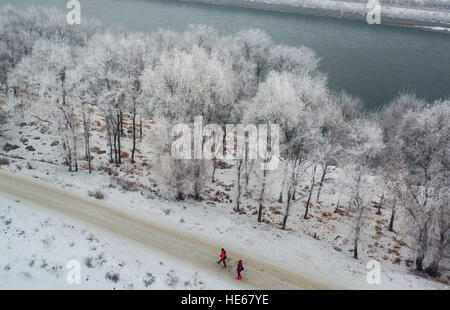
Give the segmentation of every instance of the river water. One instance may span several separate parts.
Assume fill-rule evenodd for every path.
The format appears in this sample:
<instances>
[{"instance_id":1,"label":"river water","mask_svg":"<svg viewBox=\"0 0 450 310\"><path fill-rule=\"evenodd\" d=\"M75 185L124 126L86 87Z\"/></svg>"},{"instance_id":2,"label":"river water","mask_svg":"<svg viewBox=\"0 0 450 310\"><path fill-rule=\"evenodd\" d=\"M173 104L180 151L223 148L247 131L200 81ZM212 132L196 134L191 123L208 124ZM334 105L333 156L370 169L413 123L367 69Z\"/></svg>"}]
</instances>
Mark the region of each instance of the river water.
<instances>
[{"instance_id":1,"label":"river water","mask_svg":"<svg viewBox=\"0 0 450 310\"><path fill-rule=\"evenodd\" d=\"M369 25L359 21L353 21L324 17L318 17L276 12L198 4L168 0L79 0L81 4L82 17L92 17L101 21L105 26L114 25L124 25L128 30L150 32L159 28L167 28L182 32L188 24L205 24L213 26L222 34L232 34L245 28L263 28L276 43L297 46L303 45L313 48L321 59L320 70L328 75L330 88L337 91L344 90L361 98L369 109L380 107L390 101L401 91L410 90L427 99L448 98L450 94L450 35L407 28L402 28L383 25ZM66 11L66 0L0 0L0 5L9 4L22 7L33 5L52 6Z\"/></svg>"}]
</instances>

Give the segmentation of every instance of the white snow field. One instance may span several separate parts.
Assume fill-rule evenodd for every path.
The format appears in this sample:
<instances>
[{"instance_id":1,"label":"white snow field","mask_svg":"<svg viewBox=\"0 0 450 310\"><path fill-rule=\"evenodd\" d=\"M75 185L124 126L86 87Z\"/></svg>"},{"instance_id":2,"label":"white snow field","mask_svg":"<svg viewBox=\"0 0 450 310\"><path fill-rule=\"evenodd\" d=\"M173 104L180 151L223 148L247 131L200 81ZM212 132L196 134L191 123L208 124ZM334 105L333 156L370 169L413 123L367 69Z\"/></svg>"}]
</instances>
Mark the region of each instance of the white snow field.
<instances>
[{"instance_id":1,"label":"white snow field","mask_svg":"<svg viewBox=\"0 0 450 310\"><path fill-rule=\"evenodd\" d=\"M1 239L0 246L2 253L0 260L0 289L206 289L243 289L252 287L243 282L236 283L232 277L224 277L219 272L213 273L194 267L182 258L173 256L165 252L99 227L73 218L23 204L19 199L11 200L2 196L0 200ZM73 259L81 263L81 284L68 284L67 279L70 270L66 264Z\"/></svg>"},{"instance_id":2,"label":"white snow field","mask_svg":"<svg viewBox=\"0 0 450 310\"><path fill-rule=\"evenodd\" d=\"M10 199L3 196L0 200L0 248L2 252L0 259L0 289L206 289L230 289L251 288L245 283L236 283L232 277L224 277L218 272L208 272L187 262L181 257L177 257L143 243L95 225L88 224L73 217L59 214L49 210L37 208L18 199ZM71 270L66 264L73 259L80 263L80 284L69 284L67 278Z\"/></svg>"},{"instance_id":3,"label":"white snow field","mask_svg":"<svg viewBox=\"0 0 450 310\"><path fill-rule=\"evenodd\" d=\"M325 243L300 233L284 232L267 225L260 227L248 225L248 218L238 216L227 216L223 209L187 208L163 201L143 199L138 193L109 192L107 200L102 203L82 196L83 189L80 185L102 184L98 178L91 181L85 176L79 175L75 186L68 188L55 179L35 171L27 171L27 177L19 177L2 171L0 179L1 202L0 213L2 231L1 246L3 255L0 260L0 287L6 289L19 288L96 289L100 288L117 289L167 288L214 289L268 288L345 289L448 289L447 286L406 273L403 269L387 264L382 264L382 281L380 285L368 285L366 281L366 259L356 261L334 250ZM80 285L68 285L66 281L66 263L74 258L82 263L82 281ZM244 281L234 281L233 267L237 258L243 258L246 268ZM227 271L215 263L219 247L225 247L231 260ZM51 187L36 179L42 179L53 183Z\"/></svg>"}]
</instances>

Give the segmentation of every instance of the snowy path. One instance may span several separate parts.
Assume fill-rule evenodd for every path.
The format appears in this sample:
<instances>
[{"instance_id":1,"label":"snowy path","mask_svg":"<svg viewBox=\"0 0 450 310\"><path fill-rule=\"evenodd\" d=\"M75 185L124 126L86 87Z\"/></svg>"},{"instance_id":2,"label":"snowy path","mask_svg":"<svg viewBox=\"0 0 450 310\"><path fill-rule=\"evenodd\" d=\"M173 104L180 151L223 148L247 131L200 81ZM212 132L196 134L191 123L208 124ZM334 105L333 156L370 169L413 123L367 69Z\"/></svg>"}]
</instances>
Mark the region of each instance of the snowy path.
<instances>
[{"instance_id":1,"label":"snowy path","mask_svg":"<svg viewBox=\"0 0 450 310\"><path fill-rule=\"evenodd\" d=\"M4 195L25 200L33 206L52 210L97 226L138 242L145 246L161 250L178 258L183 258L187 263L212 273L224 275L216 263L218 245L208 240L201 239L169 227L119 211L119 208L93 199L81 197L68 192L54 188L32 179L19 177L10 173L0 172L0 190ZM227 268L231 278L234 273L234 258L238 257L244 260L246 268L245 281L237 282L236 289L252 288L267 289L330 289L334 288L297 274L294 270L289 270L276 266L258 258L248 256L228 246L227 252L232 254L232 264Z\"/></svg>"}]
</instances>

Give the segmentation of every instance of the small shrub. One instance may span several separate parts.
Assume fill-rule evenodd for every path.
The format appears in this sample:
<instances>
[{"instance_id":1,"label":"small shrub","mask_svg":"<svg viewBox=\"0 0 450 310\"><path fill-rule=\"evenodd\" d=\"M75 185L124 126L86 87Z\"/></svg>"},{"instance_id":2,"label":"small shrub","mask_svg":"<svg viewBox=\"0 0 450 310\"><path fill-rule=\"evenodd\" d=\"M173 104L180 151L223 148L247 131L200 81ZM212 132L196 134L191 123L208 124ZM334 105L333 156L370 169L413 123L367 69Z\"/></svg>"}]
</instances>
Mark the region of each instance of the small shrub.
<instances>
[{"instance_id":1,"label":"small shrub","mask_svg":"<svg viewBox=\"0 0 450 310\"><path fill-rule=\"evenodd\" d=\"M147 273L144 278L143 280L145 287L149 287L150 286L154 283L156 278L150 273Z\"/></svg>"},{"instance_id":2,"label":"small shrub","mask_svg":"<svg viewBox=\"0 0 450 310\"><path fill-rule=\"evenodd\" d=\"M117 283L118 282L120 277L119 273L113 272L111 271L106 273L105 278L114 282L115 283Z\"/></svg>"},{"instance_id":3,"label":"small shrub","mask_svg":"<svg viewBox=\"0 0 450 310\"><path fill-rule=\"evenodd\" d=\"M59 264L55 264L57 265L54 265L49 269L47 271L56 275L57 275L58 278L59 276L62 272L63 266Z\"/></svg>"},{"instance_id":4,"label":"small shrub","mask_svg":"<svg viewBox=\"0 0 450 310\"><path fill-rule=\"evenodd\" d=\"M91 257L86 257L84 263L85 261L85 265L89 268L93 268L94 267L93 262L93 258Z\"/></svg>"},{"instance_id":5,"label":"small shrub","mask_svg":"<svg viewBox=\"0 0 450 310\"><path fill-rule=\"evenodd\" d=\"M106 258L105 258L103 253L100 253L97 257L97 259L96 259L99 265L102 265L106 263L107 262Z\"/></svg>"},{"instance_id":6,"label":"small shrub","mask_svg":"<svg viewBox=\"0 0 450 310\"><path fill-rule=\"evenodd\" d=\"M88 194L89 196L99 200L101 200L105 198L105 195L99 190L95 190L97 191L88 191Z\"/></svg>"},{"instance_id":7,"label":"small shrub","mask_svg":"<svg viewBox=\"0 0 450 310\"><path fill-rule=\"evenodd\" d=\"M130 191L132 192L137 191L138 187L139 188L138 184L135 182L127 180L126 179L116 178L117 185L123 190L126 191Z\"/></svg>"},{"instance_id":8,"label":"small shrub","mask_svg":"<svg viewBox=\"0 0 450 310\"><path fill-rule=\"evenodd\" d=\"M5 158L0 158L0 166L7 165L11 164L10 163L9 159Z\"/></svg>"},{"instance_id":9,"label":"small shrub","mask_svg":"<svg viewBox=\"0 0 450 310\"><path fill-rule=\"evenodd\" d=\"M13 145L9 143L7 143L3 146L3 150L6 152L8 152L12 150L18 149L21 146L15 145Z\"/></svg>"},{"instance_id":10,"label":"small shrub","mask_svg":"<svg viewBox=\"0 0 450 310\"><path fill-rule=\"evenodd\" d=\"M172 270L168 273L167 274L167 282L168 286L173 287L177 284L179 279L174 270Z\"/></svg>"},{"instance_id":11,"label":"small shrub","mask_svg":"<svg viewBox=\"0 0 450 310\"><path fill-rule=\"evenodd\" d=\"M90 242L94 242L93 241L99 242L99 241L95 236L93 233L90 233L86 239Z\"/></svg>"}]
</instances>

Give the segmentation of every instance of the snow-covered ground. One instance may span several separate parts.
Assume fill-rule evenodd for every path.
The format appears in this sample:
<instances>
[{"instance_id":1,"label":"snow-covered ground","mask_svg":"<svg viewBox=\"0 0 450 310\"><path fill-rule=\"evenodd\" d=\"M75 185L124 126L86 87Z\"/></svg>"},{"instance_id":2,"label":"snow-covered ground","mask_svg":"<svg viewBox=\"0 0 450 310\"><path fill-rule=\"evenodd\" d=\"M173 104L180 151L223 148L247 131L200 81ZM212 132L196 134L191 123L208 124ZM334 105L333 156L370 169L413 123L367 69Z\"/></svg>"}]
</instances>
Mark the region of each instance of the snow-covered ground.
<instances>
[{"instance_id":1,"label":"snow-covered ground","mask_svg":"<svg viewBox=\"0 0 450 310\"><path fill-rule=\"evenodd\" d=\"M155 197L160 190L164 191L163 184L153 182L151 155L145 138L138 146L138 164L135 168L125 160L121 168L108 167L106 154L102 154L106 147L100 143L95 145L99 150L95 155L93 175L87 172L83 160L80 172L68 172L65 166L59 165L61 158L55 143L57 137L25 117L22 121L9 124L5 142L18 148L3 153L10 163L4 162L0 169L28 178L32 178L86 198L89 192L98 190L104 194L103 202L139 218L151 220L179 232L192 235L220 247L231 248L250 257L257 257L274 265L293 270L297 273L332 288L419 289L449 289L448 285L410 273L405 257L408 249L402 237L386 231L388 210L383 209L379 220L374 220L375 212L371 210L364 232L363 243L359 261L351 257L351 214L345 211L341 214L333 214L335 197L331 186L324 188L322 202L313 204L309 220L302 220L303 207L301 203L294 207L288 221L287 230L280 230L277 224L283 211L283 205L269 200L264 216L267 223L257 224L254 203L250 198L242 203L246 214L238 214L232 211L233 189L232 179L233 169L218 169L218 182L209 184L211 195L200 203L191 201L175 202ZM142 288L155 277L155 282L146 288L237 288L231 273L219 278L198 266L184 265L182 258L174 257L69 217L35 208L4 196L0 201L1 246L3 254L0 259L0 287L5 288L77 288L66 284L65 277L68 270L64 266L71 258L82 262L83 278L90 280L83 282L82 288L114 288L119 289ZM382 273L380 285L369 285L366 281L366 263L374 258L380 261ZM102 142L101 119L97 118L93 140ZM130 141L124 137L123 149L128 149ZM117 283L112 280L115 273L120 274ZM177 284L171 284L174 277L178 278ZM275 197L278 186L272 188ZM151 128L151 120L144 127Z\"/></svg>"},{"instance_id":2,"label":"snow-covered ground","mask_svg":"<svg viewBox=\"0 0 450 310\"><path fill-rule=\"evenodd\" d=\"M236 288L236 283L205 272L200 268L194 269L182 261L157 250L149 248L96 227L90 226L77 220L27 205L19 200L0 197L0 247L2 254L0 258L0 289L205 289L227 289ZM81 284L69 284L66 279L73 267L68 268L67 263L73 259L81 264Z\"/></svg>"}]
</instances>

